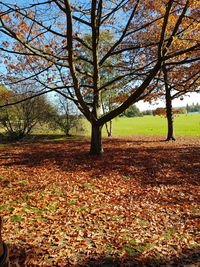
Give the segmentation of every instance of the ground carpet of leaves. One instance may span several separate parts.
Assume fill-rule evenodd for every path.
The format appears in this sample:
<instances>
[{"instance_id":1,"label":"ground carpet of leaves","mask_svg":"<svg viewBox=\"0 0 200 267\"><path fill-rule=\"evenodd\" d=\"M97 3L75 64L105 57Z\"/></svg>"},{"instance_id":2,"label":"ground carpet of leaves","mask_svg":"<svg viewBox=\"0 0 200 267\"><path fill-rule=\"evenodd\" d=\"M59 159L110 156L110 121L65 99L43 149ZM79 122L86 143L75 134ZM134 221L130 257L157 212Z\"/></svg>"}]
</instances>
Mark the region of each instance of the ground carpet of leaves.
<instances>
[{"instance_id":1,"label":"ground carpet of leaves","mask_svg":"<svg viewBox=\"0 0 200 267\"><path fill-rule=\"evenodd\" d=\"M104 146L105 153L100 157L88 155L89 145L89 140L46 142L19 143L0 147L0 214L4 219L3 238L9 246L11 266L134 266L200 266L200 248L199 244L200 212L199 200L200 186L200 141L196 138L180 138L175 142L162 142L159 137L133 137L125 139L104 139Z\"/></svg>"}]
</instances>

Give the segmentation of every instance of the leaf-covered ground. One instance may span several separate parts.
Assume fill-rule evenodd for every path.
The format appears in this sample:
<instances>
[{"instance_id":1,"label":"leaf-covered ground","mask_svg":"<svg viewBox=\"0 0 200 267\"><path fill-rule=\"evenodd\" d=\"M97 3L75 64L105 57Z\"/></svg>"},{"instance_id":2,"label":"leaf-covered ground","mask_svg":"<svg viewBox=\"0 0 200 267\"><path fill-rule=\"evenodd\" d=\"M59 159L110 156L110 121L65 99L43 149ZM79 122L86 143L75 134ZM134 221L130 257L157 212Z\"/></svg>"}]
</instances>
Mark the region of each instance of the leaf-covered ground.
<instances>
[{"instance_id":1,"label":"leaf-covered ground","mask_svg":"<svg viewBox=\"0 0 200 267\"><path fill-rule=\"evenodd\" d=\"M104 141L105 154L100 157L89 156L87 152L89 148L89 140L13 144L12 146L4 146L0 148L0 214L4 217L3 238L10 248L10 254L11 266L129 266L200 266L199 230L200 226L199 186L200 170L200 143L198 138L181 138L175 142L161 142L158 137L135 137L131 139L108 139Z\"/></svg>"}]
</instances>

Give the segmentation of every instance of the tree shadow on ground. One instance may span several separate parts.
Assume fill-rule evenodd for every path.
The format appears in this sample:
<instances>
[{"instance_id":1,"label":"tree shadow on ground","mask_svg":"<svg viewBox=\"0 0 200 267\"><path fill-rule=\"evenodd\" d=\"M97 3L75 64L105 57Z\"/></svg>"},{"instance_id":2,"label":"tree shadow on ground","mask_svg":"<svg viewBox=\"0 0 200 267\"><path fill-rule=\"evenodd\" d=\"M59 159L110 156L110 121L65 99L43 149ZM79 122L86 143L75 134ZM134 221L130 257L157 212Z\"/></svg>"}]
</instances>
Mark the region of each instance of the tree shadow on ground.
<instances>
[{"instance_id":1,"label":"tree shadow on ground","mask_svg":"<svg viewBox=\"0 0 200 267\"><path fill-rule=\"evenodd\" d=\"M51 142L41 142L25 143L21 145L14 145L6 150L0 152L0 166L9 167L8 166L31 170L38 166L38 169L53 168L64 173L68 172L72 173L89 174L91 179L98 180L109 174L114 180L116 174L140 184L141 188L158 186L173 185L184 185L181 190L188 190L190 193L190 186L195 186L199 184L200 162L200 148L194 144L185 146L173 143L169 144L158 141L147 140L147 142L136 140L127 140L109 139L104 141L105 149L105 154L99 157L88 155L89 143L87 140L76 140L72 142L67 141ZM111 267L118 266L122 267L143 266L193 266L200 266L199 262L200 254L199 248L184 249L179 256L169 260L162 258L157 258L144 261L137 261L134 256L129 256L122 258L114 257L109 259L102 255L91 256L77 264L76 267L93 266ZM14 264L18 258L22 262L17 266L35 266L33 265L24 265L26 261L32 257L41 257L45 256L45 251L39 251L24 241L19 249L15 244L10 246L11 252L10 259ZM194 203L199 199L181 198L157 199L156 198L155 203L173 204ZM189 222L199 220L199 215L192 216L192 215L183 214L181 220ZM17 190L29 190L28 186L22 184ZM6 186L10 181L1 180L1 184ZM137 191L138 196L141 193L141 199L146 195ZM129 197L135 197L131 191ZM64 266L71 266L67 262ZM123 182L122 178L119 182Z\"/></svg>"},{"instance_id":2,"label":"tree shadow on ground","mask_svg":"<svg viewBox=\"0 0 200 267\"><path fill-rule=\"evenodd\" d=\"M92 156L88 154L89 146L89 142L85 140L62 141L55 143L30 143L22 145L19 150L18 146L12 146L12 153L8 150L0 154L0 160L4 160L9 159L9 162L2 162L0 166L25 166L29 168L36 167L44 167L48 163L62 171L79 172L88 172L92 179L99 178L108 174L117 173L125 177L138 180L139 184L156 186L161 185L178 185L182 184L199 185L200 164L199 160L200 156L200 148L196 146L179 147L178 144L176 147L164 145L160 142L147 141L147 143L138 140L134 141L116 140L105 140L105 153L101 156ZM154 144L149 146L149 143Z\"/></svg>"},{"instance_id":3,"label":"tree shadow on ground","mask_svg":"<svg viewBox=\"0 0 200 267\"><path fill-rule=\"evenodd\" d=\"M193 249L184 249L181 254L176 257L171 258L170 260L166 258L153 258L145 259L145 261L141 260L138 260L134 257L128 256L128 255L120 258L116 257L100 257L96 259L94 258L90 258L85 261L80 263L75 266L78 267L140 267L142 266L147 267L156 266L154 267L165 266L171 267L174 266L180 267L187 266L191 266L195 267L199 266L200 262L200 250L199 248L195 248Z\"/></svg>"},{"instance_id":4,"label":"tree shadow on ground","mask_svg":"<svg viewBox=\"0 0 200 267\"><path fill-rule=\"evenodd\" d=\"M46 143L47 142L53 142L57 143L64 141L62 140L69 141L80 140L84 138L83 136L74 136L70 135L68 136L61 134L39 134L35 135L33 134L25 136L18 140L11 139L6 136L7 135L0 134L0 143L3 144L19 146L25 144L35 143L40 142Z\"/></svg>"},{"instance_id":5,"label":"tree shadow on ground","mask_svg":"<svg viewBox=\"0 0 200 267\"><path fill-rule=\"evenodd\" d=\"M188 266L199 266L200 262L200 249L198 248L184 249L181 254L169 259L167 258L157 258L155 255L155 258L147 258L144 260L138 260L138 258L134 256L126 255L122 257L101 255L89 256L82 260L76 264L71 264L67 262L61 265L57 265L57 264L53 262L53 258L45 253L45 251L40 248L33 247L33 246L25 243L25 247L19 247L15 245L9 245L9 254L10 265L13 267L19 267L34 266L34 260L41 262L37 259L42 258L46 257L46 258L49 263L47 266L80 267L138 267L142 266L147 267L156 266L154 267L165 266L175 266L179 267Z\"/></svg>"}]
</instances>

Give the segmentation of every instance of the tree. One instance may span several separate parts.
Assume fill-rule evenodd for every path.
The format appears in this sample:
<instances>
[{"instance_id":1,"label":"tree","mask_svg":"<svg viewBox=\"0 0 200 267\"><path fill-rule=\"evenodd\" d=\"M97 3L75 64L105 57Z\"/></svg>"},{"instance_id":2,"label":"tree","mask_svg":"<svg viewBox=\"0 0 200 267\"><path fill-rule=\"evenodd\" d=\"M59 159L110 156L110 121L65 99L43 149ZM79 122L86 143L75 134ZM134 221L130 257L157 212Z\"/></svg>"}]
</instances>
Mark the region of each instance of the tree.
<instances>
[{"instance_id":1,"label":"tree","mask_svg":"<svg viewBox=\"0 0 200 267\"><path fill-rule=\"evenodd\" d=\"M5 131L7 136L12 139L17 140L24 137L26 135L28 135L37 124L40 123L48 122L50 117L54 112L54 107L49 103L47 101L43 96L38 96L40 97L30 99L24 102L22 102L16 105L11 106L7 106L1 109L0 110L0 123L2 127L3 127ZM21 85L21 89L23 90L23 94L19 94L19 84L18 86L18 93L11 90L6 89L5 87L1 87L0 98L0 103L5 103L11 99L11 101L20 101L22 98L31 96L30 89L33 85Z\"/></svg>"},{"instance_id":2,"label":"tree","mask_svg":"<svg viewBox=\"0 0 200 267\"><path fill-rule=\"evenodd\" d=\"M175 66L167 67L166 64L163 64L163 76L165 92L166 112L167 121L168 125L168 130L167 137L166 141L175 140L174 133L173 115L172 100L178 97L183 97L186 93L191 92L199 91L200 72L198 66L199 68L200 58L196 57L183 67L179 65L180 66Z\"/></svg>"},{"instance_id":3,"label":"tree","mask_svg":"<svg viewBox=\"0 0 200 267\"><path fill-rule=\"evenodd\" d=\"M163 61L161 70L154 81L154 85L152 84L153 89L151 94L147 96L147 100L157 99L158 98L164 96L165 100L166 108L166 113L168 128L167 137L166 141L175 140L174 133L173 115L172 100L178 97L183 97L185 93L192 92L198 92L199 90L200 70L199 72L200 56L200 52L198 48L198 50L194 49L195 50L191 50L188 57L182 55L178 55L178 60L175 60L175 58ZM185 4L184 11L181 15L183 19L183 25L188 27L180 27L180 30L178 30L178 25L174 27L174 32L177 31L175 39L176 39L171 48L177 49L177 50L184 46L188 46L193 43L199 42L198 31L199 27L198 20L196 16L196 11L194 8L190 10L189 6L197 4L194 1L179 1L179 4ZM171 17L171 21L176 21L175 16L176 17L179 11L178 4ZM166 30L165 34L169 36L170 34L169 32L173 26L169 24ZM162 16L162 9L156 9ZM152 51L152 53L156 53L156 51Z\"/></svg>"},{"instance_id":4,"label":"tree","mask_svg":"<svg viewBox=\"0 0 200 267\"><path fill-rule=\"evenodd\" d=\"M155 2L150 0L140 1L116 1L94 0L87 2L71 3L67 0L36 1L24 6L8 4L0 1L1 14L0 19L0 32L11 39L2 41L1 52L12 53L11 62L4 64L11 64L16 73L19 67L14 64L13 56L16 55L17 59L22 58L20 67L32 70L31 78L36 80L50 90L58 91L65 88L67 98L73 101L91 124L92 131L90 153L99 154L103 153L101 134L103 125L122 113L131 105L148 95L152 90L151 84L162 68L162 64L173 59L176 64L180 61L179 55L185 58L190 57L190 50L195 51L199 49L198 41L187 43L177 48L176 43L180 38L181 33L191 28L191 20L185 20L187 14L198 15L194 13L197 5L196 1L183 1L168 0ZM124 101L111 110L102 115L101 104L101 97L103 93L108 94L110 86L117 88L119 83L123 83L123 88L117 91L118 95L124 97ZM103 53L100 48L100 35L101 31L111 31L114 37L114 43L108 44ZM107 69L111 72L116 69L121 70L103 83L101 79L101 69ZM86 63L91 66L91 73L81 67ZM87 32L91 39L90 45L84 41ZM92 53L82 53L82 46ZM116 60L110 61L112 58L116 59L116 55L124 55ZM87 101L87 94L91 94L91 100Z\"/></svg>"},{"instance_id":5,"label":"tree","mask_svg":"<svg viewBox=\"0 0 200 267\"><path fill-rule=\"evenodd\" d=\"M142 116L142 114L139 109L136 105L134 105L130 106L127 110L124 111L126 112L122 113L122 116L129 117L138 117Z\"/></svg>"},{"instance_id":6,"label":"tree","mask_svg":"<svg viewBox=\"0 0 200 267\"><path fill-rule=\"evenodd\" d=\"M82 117L81 115L77 113L77 109L76 106L74 106L72 102L65 98L60 95L58 98L57 111L53 115L50 123L51 127L55 129L59 129L67 135L65 136L70 136L70 131L74 129L77 131L75 132L80 132L84 130L83 126Z\"/></svg>"},{"instance_id":7,"label":"tree","mask_svg":"<svg viewBox=\"0 0 200 267\"><path fill-rule=\"evenodd\" d=\"M165 97L166 109L166 113L168 128L167 137L166 141L175 140L174 133L174 127L173 118L174 112L172 106L172 100L178 97L183 97L186 93L191 92L195 92L199 91L199 87L200 73L199 69L196 69L199 64L199 60L197 57L192 63L188 63L187 66L180 68L180 66L175 66L168 68L164 63L162 68L163 74L163 81L165 92L164 90Z\"/></svg>"}]
</instances>

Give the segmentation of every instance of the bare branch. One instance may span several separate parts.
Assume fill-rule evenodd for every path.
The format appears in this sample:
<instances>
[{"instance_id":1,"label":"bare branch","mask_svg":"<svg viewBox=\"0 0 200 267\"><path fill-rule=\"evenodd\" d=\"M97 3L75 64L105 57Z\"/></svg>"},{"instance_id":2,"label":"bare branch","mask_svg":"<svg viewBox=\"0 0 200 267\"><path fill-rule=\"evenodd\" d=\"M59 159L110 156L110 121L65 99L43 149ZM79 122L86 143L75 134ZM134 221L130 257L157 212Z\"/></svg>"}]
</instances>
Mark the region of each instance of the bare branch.
<instances>
[{"instance_id":1,"label":"bare branch","mask_svg":"<svg viewBox=\"0 0 200 267\"><path fill-rule=\"evenodd\" d=\"M99 64L100 66L105 62L107 58L111 56L112 53L115 49L123 40L126 35L127 32L131 22L134 16L138 6L140 0L137 0L137 1L130 16L124 29L121 36L117 42L115 42L115 43L110 49L104 57L100 60Z\"/></svg>"}]
</instances>

